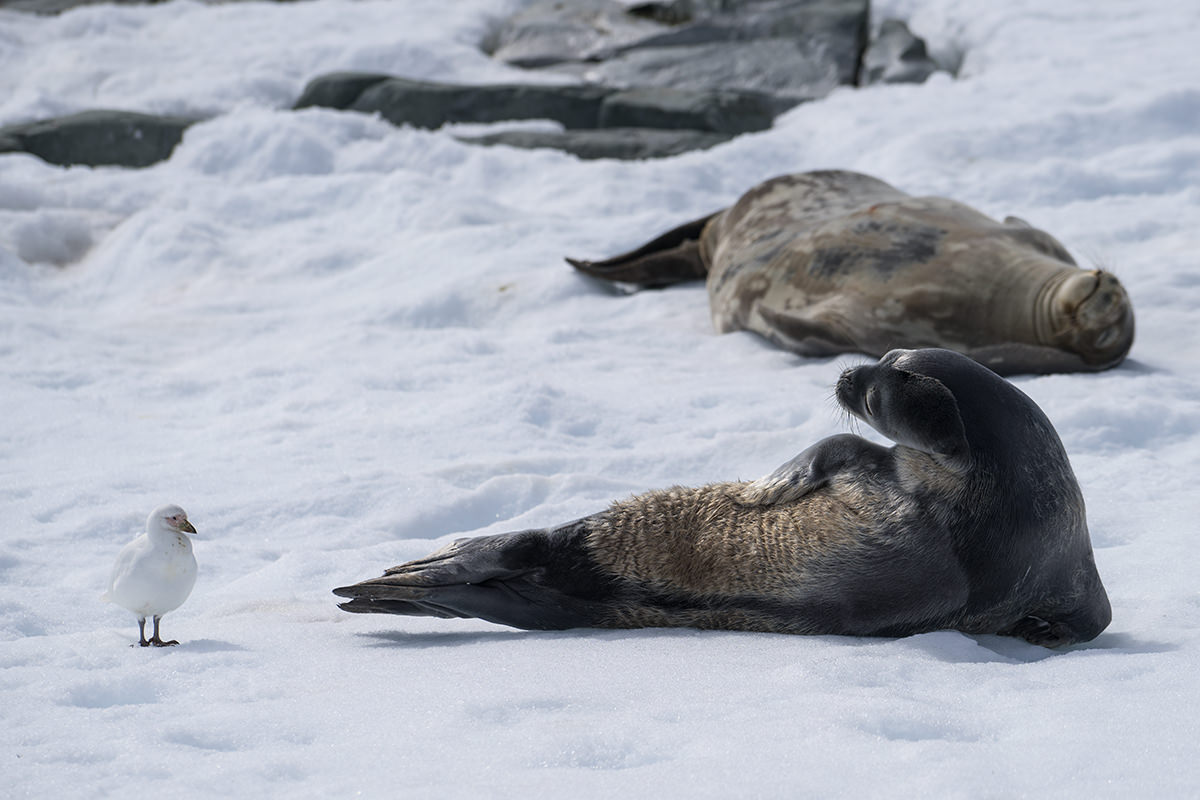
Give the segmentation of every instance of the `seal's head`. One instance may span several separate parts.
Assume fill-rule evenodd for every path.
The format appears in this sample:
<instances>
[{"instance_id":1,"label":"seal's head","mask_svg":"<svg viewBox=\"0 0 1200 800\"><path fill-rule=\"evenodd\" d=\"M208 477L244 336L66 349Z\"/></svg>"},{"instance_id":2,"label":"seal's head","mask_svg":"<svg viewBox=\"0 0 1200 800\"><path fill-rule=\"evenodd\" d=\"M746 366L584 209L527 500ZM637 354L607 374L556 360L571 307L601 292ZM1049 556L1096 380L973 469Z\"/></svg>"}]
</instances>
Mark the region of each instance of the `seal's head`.
<instances>
[{"instance_id":1,"label":"seal's head","mask_svg":"<svg viewBox=\"0 0 1200 800\"><path fill-rule=\"evenodd\" d=\"M1077 353L1089 369L1102 370L1119 364L1130 350L1134 335L1134 318L1130 298L1115 276L1102 270L1073 270L1064 276L1050 282L1043 293L1037 318L1039 337L1046 344Z\"/></svg>"},{"instance_id":2,"label":"seal's head","mask_svg":"<svg viewBox=\"0 0 1200 800\"><path fill-rule=\"evenodd\" d=\"M954 395L944 382L923 369L921 354L943 354L940 358L960 359L973 367L977 366L963 355L943 350L891 350L878 363L847 369L839 378L836 388L837 399L845 409L897 443L933 455L947 465L965 467L970 463L971 454L958 404Z\"/></svg>"}]
</instances>

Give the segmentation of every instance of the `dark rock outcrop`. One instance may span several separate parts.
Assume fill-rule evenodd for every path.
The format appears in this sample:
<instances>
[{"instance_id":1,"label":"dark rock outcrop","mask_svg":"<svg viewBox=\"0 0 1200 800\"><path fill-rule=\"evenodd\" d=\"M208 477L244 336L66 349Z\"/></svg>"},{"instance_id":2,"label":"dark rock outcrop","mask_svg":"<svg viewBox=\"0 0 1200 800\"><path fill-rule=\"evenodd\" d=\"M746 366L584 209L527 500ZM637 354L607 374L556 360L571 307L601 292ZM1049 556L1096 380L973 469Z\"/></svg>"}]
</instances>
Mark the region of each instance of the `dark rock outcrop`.
<instances>
[{"instance_id":1,"label":"dark rock outcrop","mask_svg":"<svg viewBox=\"0 0 1200 800\"><path fill-rule=\"evenodd\" d=\"M860 81L863 86L878 83L922 83L939 68L928 53L925 42L914 35L903 21L890 19L881 24L879 32L864 53Z\"/></svg>"},{"instance_id":2,"label":"dark rock outcrop","mask_svg":"<svg viewBox=\"0 0 1200 800\"><path fill-rule=\"evenodd\" d=\"M869 0L670 0L629 5L610 0L537 0L501 24L483 45L494 57L525 68L551 71L578 79L569 84L450 85L360 73L336 73L315 78L306 88L295 107L320 106L375 113L394 123L433 129L449 123L491 123L512 120L545 119L556 121L567 130L560 132L504 131L462 139L482 144L502 143L519 147L556 147L583 157L651 158L712 146L738 134L770 128L776 115L799 102L823 96L836 86L856 81L867 29Z\"/></svg>"},{"instance_id":3,"label":"dark rock outcrop","mask_svg":"<svg viewBox=\"0 0 1200 800\"><path fill-rule=\"evenodd\" d=\"M504 22L484 45L495 58L517 66L555 70L609 86L737 90L769 93L796 102L823 96L836 85L854 83L867 33L870 0L676 0L627 6L612 0L537 0Z\"/></svg>"},{"instance_id":4,"label":"dark rock outcrop","mask_svg":"<svg viewBox=\"0 0 1200 800\"><path fill-rule=\"evenodd\" d=\"M487 85L479 86L444 84L392 78L368 87L347 109L378 113L393 124L406 124L422 128L437 128L448 123L486 123L510 120L543 119L555 120L570 128L596 128L601 104L610 91L602 87L583 85L552 86L538 85Z\"/></svg>"},{"instance_id":5,"label":"dark rock outcrop","mask_svg":"<svg viewBox=\"0 0 1200 800\"><path fill-rule=\"evenodd\" d=\"M123 5L143 4L154 0L0 0L0 8L8 10L45 15L54 15L79 6L96 4L106 2Z\"/></svg>"},{"instance_id":6,"label":"dark rock outcrop","mask_svg":"<svg viewBox=\"0 0 1200 800\"><path fill-rule=\"evenodd\" d=\"M350 108L359 97L369 88L385 81L390 80L392 76L386 74L353 72L336 72L316 78L308 82L293 108L298 109L315 106L346 110Z\"/></svg>"},{"instance_id":7,"label":"dark rock outcrop","mask_svg":"<svg viewBox=\"0 0 1200 800\"><path fill-rule=\"evenodd\" d=\"M692 131L727 135L769 128L776 114L800 102L823 97L836 86L862 83L923 81L936 67L921 42L901 23L885 22L877 41L867 46L869 0L658 0L630 5L611 0L536 0L499 25L482 45L493 57L522 68L573 76L582 83L574 87L525 88L518 114L508 94L495 95L497 113L486 118L476 110L470 121L546 118L559 121L569 130L559 133L513 131L468 138L473 142L562 148L584 157L644 158L679 153L683 147L712 147L712 138L653 134L637 137L632 131ZM557 93L576 93L581 85L621 90L605 95L598 120L590 122L591 110L566 115L561 107L568 97L545 103ZM393 91L388 104L410 106L402 121L434 126L437 118L423 103L410 103ZM462 107L441 111L445 121L466 121ZM378 111L395 122L402 119L395 110L368 108L361 102L351 107ZM472 97L486 103L486 91Z\"/></svg>"},{"instance_id":8,"label":"dark rock outcrop","mask_svg":"<svg viewBox=\"0 0 1200 800\"><path fill-rule=\"evenodd\" d=\"M690 130L662 130L642 128L613 128L601 130L584 130L553 132L511 130L478 136L458 137L462 141L484 145L506 145L525 149L550 148L565 151L583 159L611 158L629 160L667 157L694 150L706 149L734 138L729 134L712 133Z\"/></svg>"},{"instance_id":9,"label":"dark rock outcrop","mask_svg":"<svg viewBox=\"0 0 1200 800\"><path fill-rule=\"evenodd\" d=\"M567 3L556 0L537 0L507 19L482 43L483 49L495 58L518 67L532 69L565 63L600 60L603 54L621 46L630 45L661 32L663 27L658 21L611 0L573 0Z\"/></svg>"},{"instance_id":10,"label":"dark rock outcrop","mask_svg":"<svg viewBox=\"0 0 1200 800\"><path fill-rule=\"evenodd\" d=\"M144 167L168 158L181 139L186 128L198 121L193 118L170 116L155 116L126 111L96 110L53 119L0 128L0 152L28 152L52 164L97 166L108 165Z\"/></svg>"},{"instance_id":11,"label":"dark rock outcrop","mask_svg":"<svg viewBox=\"0 0 1200 800\"><path fill-rule=\"evenodd\" d=\"M513 120L550 119L573 131L632 127L731 134L767 129L786 102L759 93L658 88L623 90L588 84L556 85L525 85L513 84L476 86L435 83L359 73L336 73L315 79L307 86L294 107L323 106L378 114L394 124L434 129L450 123L487 123Z\"/></svg>"},{"instance_id":12,"label":"dark rock outcrop","mask_svg":"<svg viewBox=\"0 0 1200 800\"><path fill-rule=\"evenodd\" d=\"M775 115L793 104L759 93L725 90L688 90L655 87L617 91L607 96L601 105L598 123L600 128L631 127L675 130L686 129L707 132L738 134L771 128Z\"/></svg>"},{"instance_id":13,"label":"dark rock outcrop","mask_svg":"<svg viewBox=\"0 0 1200 800\"><path fill-rule=\"evenodd\" d=\"M475 86L418 81L376 73L340 72L314 78L293 107L316 106L378 114L394 124L434 129L450 123L489 123L547 118L566 128L556 132L512 130L459 138L473 143L562 149L584 158L656 158L713 146L739 134L768 129L778 114L800 102L820 98L839 85L923 81L937 68L923 44L901 21L885 20L874 42L867 44L869 0L652 0L631 5L613 0L536 0L499 25L482 45L496 58L527 69L556 73L558 82ZM60 118L0 128L0 152L28 152L55 164L146 166L169 157L193 119L112 111L91 111ZM90 0L0 0L0 7L52 13Z\"/></svg>"}]
</instances>

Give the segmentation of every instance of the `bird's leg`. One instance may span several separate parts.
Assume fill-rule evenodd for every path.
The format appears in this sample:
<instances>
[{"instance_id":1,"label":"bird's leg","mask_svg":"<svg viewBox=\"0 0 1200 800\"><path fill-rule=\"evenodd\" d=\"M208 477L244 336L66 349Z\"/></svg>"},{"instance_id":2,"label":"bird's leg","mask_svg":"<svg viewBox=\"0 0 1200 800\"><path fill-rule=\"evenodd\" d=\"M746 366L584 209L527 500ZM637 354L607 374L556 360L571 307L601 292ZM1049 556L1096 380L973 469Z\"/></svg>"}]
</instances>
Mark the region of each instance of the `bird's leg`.
<instances>
[{"instance_id":1,"label":"bird's leg","mask_svg":"<svg viewBox=\"0 0 1200 800\"><path fill-rule=\"evenodd\" d=\"M154 629L152 638L148 642L157 647L178 645L178 640L162 641L159 635L159 630L161 615L155 615L153 618Z\"/></svg>"},{"instance_id":2,"label":"bird's leg","mask_svg":"<svg viewBox=\"0 0 1200 800\"><path fill-rule=\"evenodd\" d=\"M146 620L145 617L138 617L139 631L139 645L143 647L149 646L151 643L145 637L145 633L144 629Z\"/></svg>"}]
</instances>

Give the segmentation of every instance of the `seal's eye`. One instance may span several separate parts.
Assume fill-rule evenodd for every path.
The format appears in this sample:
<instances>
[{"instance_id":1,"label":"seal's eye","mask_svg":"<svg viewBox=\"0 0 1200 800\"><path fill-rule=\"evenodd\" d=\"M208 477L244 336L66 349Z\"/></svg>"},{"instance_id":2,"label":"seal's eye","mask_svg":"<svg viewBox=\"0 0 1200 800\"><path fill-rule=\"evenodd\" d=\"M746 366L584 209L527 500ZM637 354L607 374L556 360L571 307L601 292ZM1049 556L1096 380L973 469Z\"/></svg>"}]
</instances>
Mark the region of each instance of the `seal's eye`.
<instances>
[{"instance_id":1,"label":"seal's eye","mask_svg":"<svg viewBox=\"0 0 1200 800\"><path fill-rule=\"evenodd\" d=\"M864 404L865 410L868 415L872 415L874 414L878 404L877 393L876 389L873 387L867 390L864 397Z\"/></svg>"}]
</instances>

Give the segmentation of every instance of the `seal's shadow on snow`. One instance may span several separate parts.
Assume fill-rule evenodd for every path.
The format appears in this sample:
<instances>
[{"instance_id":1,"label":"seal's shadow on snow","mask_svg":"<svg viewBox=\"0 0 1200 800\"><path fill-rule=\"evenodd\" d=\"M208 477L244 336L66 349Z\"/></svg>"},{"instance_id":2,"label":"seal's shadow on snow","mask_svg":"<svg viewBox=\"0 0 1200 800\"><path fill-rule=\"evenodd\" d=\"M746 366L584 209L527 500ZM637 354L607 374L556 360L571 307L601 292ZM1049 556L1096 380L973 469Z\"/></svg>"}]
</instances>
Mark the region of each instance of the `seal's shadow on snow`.
<instances>
[{"instance_id":1,"label":"seal's shadow on snow","mask_svg":"<svg viewBox=\"0 0 1200 800\"><path fill-rule=\"evenodd\" d=\"M1122 363L1115 368L1119 372L1126 372L1141 375L1158 374L1165 373L1166 370L1141 361L1137 359L1127 357Z\"/></svg>"},{"instance_id":2,"label":"seal's shadow on snow","mask_svg":"<svg viewBox=\"0 0 1200 800\"><path fill-rule=\"evenodd\" d=\"M1132 654L1152 654L1170 652L1178 650L1180 645L1172 642L1156 641L1141 638L1127 633L1104 632L1091 642L1062 648L1066 652L1094 650Z\"/></svg>"},{"instance_id":3,"label":"seal's shadow on snow","mask_svg":"<svg viewBox=\"0 0 1200 800\"><path fill-rule=\"evenodd\" d=\"M729 636L772 636L776 635L737 631L708 631L686 628L593 629L583 628L549 631L535 631L501 628L495 630L406 632L402 631L378 631L355 634L360 638L377 640L371 646L406 648L455 647L475 644L520 641L552 641L558 639L584 639L612 641L626 639L675 638L718 635Z\"/></svg>"},{"instance_id":4,"label":"seal's shadow on snow","mask_svg":"<svg viewBox=\"0 0 1200 800\"><path fill-rule=\"evenodd\" d=\"M1132 654L1161 653L1179 649L1174 644L1140 639L1127 633L1104 633L1090 642L1051 649L1031 644L1015 638L995 635L969 635L951 631L940 631L897 639L819 636L802 637L824 642L843 638L848 645L895 644L922 651L939 660L953 663L980 662L1034 663L1070 653L1091 651ZM457 647L489 643L585 638L628 639L710 635L714 633L774 637L779 635L741 632L721 632L668 628L648 628L633 630L609 630L579 629L559 631L490 630L486 631L428 631L424 632L382 631L355 634L360 638L374 640L370 646L417 649L440 647ZM795 637L780 636L787 640Z\"/></svg>"},{"instance_id":5,"label":"seal's shadow on snow","mask_svg":"<svg viewBox=\"0 0 1200 800\"><path fill-rule=\"evenodd\" d=\"M495 631L463 631L429 632L382 631L356 634L362 638L375 640L371 646L378 647L408 648L419 649L438 647L456 647L487 643L510 641L560 638L580 635L577 631L543 631L497 630Z\"/></svg>"},{"instance_id":6,"label":"seal's shadow on snow","mask_svg":"<svg viewBox=\"0 0 1200 800\"><path fill-rule=\"evenodd\" d=\"M1031 644L1015 638L995 635L963 635L964 639L977 645L977 650L989 652L996 656L995 660L1002 660L1017 663L1035 663L1046 659L1073 653L1086 653L1090 652L1135 654L1168 652L1177 649L1175 644L1140 639L1132 635L1123 633L1102 633L1092 641L1050 649ZM956 653L943 653L950 660L961 660ZM986 660L976 658L972 660Z\"/></svg>"}]
</instances>

